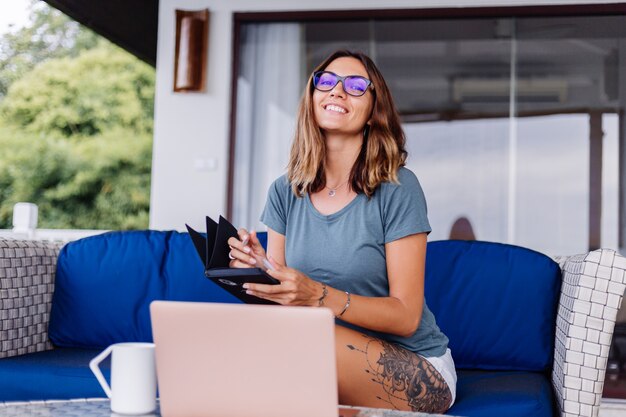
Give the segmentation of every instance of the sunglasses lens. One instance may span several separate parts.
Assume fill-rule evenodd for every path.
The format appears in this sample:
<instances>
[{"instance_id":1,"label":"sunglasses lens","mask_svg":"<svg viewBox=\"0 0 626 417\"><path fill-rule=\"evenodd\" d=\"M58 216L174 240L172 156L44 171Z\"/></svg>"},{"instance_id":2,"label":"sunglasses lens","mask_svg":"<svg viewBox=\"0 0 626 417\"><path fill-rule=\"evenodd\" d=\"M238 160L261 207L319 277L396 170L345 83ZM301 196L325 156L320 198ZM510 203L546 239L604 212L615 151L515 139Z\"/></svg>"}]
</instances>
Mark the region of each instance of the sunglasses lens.
<instances>
[{"instance_id":1,"label":"sunglasses lens","mask_svg":"<svg viewBox=\"0 0 626 417\"><path fill-rule=\"evenodd\" d=\"M347 77L344 82L344 86L347 93L355 96L359 96L363 95L366 91L368 87L368 83L366 79L362 77L354 76L356 77Z\"/></svg>"},{"instance_id":2,"label":"sunglasses lens","mask_svg":"<svg viewBox=\"0 0 626 417\"><path fill-rule=\"evenodd\" d=\"M319 72L314 75L314 86L319 90L324 91L328 91L334 88L338 81L338 79L336 75L332 73L328 72Z\"/></svg>"}]
</instances>

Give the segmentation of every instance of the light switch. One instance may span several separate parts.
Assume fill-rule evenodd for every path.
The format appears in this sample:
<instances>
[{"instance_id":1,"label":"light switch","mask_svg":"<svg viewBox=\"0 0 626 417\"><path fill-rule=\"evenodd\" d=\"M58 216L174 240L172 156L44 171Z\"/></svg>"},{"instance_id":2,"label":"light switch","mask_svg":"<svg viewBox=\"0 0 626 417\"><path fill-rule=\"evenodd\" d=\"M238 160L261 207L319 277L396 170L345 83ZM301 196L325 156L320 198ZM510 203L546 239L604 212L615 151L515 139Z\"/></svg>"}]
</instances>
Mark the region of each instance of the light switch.
<instances>
[{"instance_id":1,"label":"light switch","mask_svg":"<svg viewBox=\"0 0 626 417\"><path fill-rule=\"evenodd\" d=\"M217 169L217 159L215 158L196 158L194 161L194 168L198 171L205 171L203 172L213 171Z\"/></svg>"}]
</instances>

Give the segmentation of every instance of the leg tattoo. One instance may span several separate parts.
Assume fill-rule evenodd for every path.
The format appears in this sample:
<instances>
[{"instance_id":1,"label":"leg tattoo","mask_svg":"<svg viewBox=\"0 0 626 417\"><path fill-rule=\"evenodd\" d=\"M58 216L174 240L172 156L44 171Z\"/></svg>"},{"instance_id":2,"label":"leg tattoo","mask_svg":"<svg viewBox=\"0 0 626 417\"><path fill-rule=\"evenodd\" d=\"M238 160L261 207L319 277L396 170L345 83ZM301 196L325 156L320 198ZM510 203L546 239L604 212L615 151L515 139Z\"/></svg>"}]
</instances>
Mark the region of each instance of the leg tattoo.
<instances>
[{"instance_id":1,"label":"leg tattoo","mask_svg":"<svg viewBox=\"0 0 626 417\"><path fill-rule=\"evenodd\" d=\"M372 375L372 381L382 386L387 398L379 398L399 410L398 401L407 404L412 411L417 411L435 413L444 413L448 408L452 399L450 389L441 375L430 363L414 353L390 343L380 340L365 336L368 340L365 350L358 349L352 345L346 345L350 349L364 353L367 359L368 367L365 371ZM383 349L378 358L371 358L372 354L369 348L372 342L381 342Z\"/></svg>"}]
</instances>

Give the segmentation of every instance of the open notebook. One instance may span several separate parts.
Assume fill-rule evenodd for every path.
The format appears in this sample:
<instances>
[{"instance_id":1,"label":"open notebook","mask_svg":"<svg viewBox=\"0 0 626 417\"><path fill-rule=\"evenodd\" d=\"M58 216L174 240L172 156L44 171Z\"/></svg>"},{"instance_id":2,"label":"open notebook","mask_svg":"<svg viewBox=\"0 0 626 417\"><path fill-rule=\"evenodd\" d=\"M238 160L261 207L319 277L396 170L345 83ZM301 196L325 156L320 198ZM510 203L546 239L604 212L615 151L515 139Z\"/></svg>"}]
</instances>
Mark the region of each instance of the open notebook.
<instances>
[{"instance_id":1,"label":"open notebook","mask_svg":"<svg viewBox=\"0 0 626 417\"><path fill-rule=\"evenodd\" d=\"M218 224L207 215L206 220L206 235L201 234L186 224L187 229L204 267L205 276L242 301L249 304L275 304L277 303L246 294L242 286L245 283L279 284L280 282L266 273L260 268L229 268L230 260L228 256L230 249L227 242L230 237L238 237L236 228L227 220L220 215Z\"/></svg>"}]
</instances>

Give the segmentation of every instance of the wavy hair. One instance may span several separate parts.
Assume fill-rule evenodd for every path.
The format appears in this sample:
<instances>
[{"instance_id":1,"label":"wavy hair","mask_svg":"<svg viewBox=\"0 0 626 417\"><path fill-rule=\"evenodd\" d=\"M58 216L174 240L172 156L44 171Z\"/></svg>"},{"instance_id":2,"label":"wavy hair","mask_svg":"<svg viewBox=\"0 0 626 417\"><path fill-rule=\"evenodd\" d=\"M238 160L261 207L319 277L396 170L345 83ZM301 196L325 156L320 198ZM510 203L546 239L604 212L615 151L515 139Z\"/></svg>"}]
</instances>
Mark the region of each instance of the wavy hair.
<instances>
[{"instance_id":1,"label":"wavy hair","mask_svg":"<svg viewBox=\"0 0 626 417\"><path fill-rule=\"evenodd\" d=\"M374 101L371 118L364 128L364 140L359 154L351 170L349 182L354 191L363 193L370 198L378 186L384 182L398 182L397 175L398 169L405 165L407 154L405 147L406 138L389 89L382 75L372 60L363 53L344 50L337 50L316 67L313 72L325 70L328 65L336 59L343 57L356 58L365 68L374 88L369 91L373 94ZM305 194L321 190L326 186L325 167L326 144L321 130L315 119L312 99L314 90L313 79L311 74L300 102L296 129L291 148L287 174L293 191L299 198Z\"/></svg>"}]
</instances>

